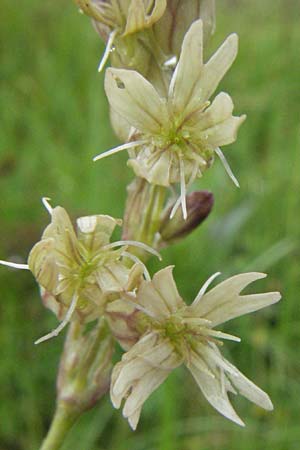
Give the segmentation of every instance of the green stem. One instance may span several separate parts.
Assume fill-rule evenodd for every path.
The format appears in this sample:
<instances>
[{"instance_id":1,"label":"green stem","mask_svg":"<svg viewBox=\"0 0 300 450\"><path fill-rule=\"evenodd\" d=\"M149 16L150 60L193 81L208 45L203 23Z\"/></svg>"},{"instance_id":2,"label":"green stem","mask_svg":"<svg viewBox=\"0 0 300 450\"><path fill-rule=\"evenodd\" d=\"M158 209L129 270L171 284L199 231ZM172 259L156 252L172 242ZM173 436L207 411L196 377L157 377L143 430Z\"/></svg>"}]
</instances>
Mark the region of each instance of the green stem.
<instances>
[{"instance_id":1,"label":"green stem","mask_svg":"<svg viewBox=\"0 0 300 450\"><path fill-rule=\"evenodd\" d=\"M62 405L58 405L51 425L47 435L43 442L40 450L59 450L61 447L69 431L72 427L75 422L80 415L80 413L77 409L75 410L67 406Z\"/></svg>"},{"instance_id":2,"label":"green stem","mask_svg":"<svg viewBox=\"0 0 300 450\"><path fill-rule=\"evenodd\" d=\"M162 213L164 207L166 195L167 187L152 185L145 180L137 177L132 184L128 187L128 194L124 218L123 233L123 238L127 240L134 240L142 242L149 245L154 248L156 247L157 232L159 231ZM138 256L144 261L150 256L139 249L133 247L129 250Z\"/></svg>"}]
</instances>

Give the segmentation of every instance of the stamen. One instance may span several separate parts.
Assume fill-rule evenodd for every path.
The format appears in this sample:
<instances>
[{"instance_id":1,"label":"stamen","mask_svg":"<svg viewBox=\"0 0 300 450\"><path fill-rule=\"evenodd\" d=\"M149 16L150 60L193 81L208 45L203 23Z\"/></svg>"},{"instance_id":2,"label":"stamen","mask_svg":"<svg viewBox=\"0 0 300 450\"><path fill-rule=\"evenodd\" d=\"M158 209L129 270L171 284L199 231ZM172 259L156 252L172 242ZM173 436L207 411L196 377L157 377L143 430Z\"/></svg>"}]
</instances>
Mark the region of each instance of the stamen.
<instances>
[{"instance_id":1,"label":"stamen","mask_svg":"<svg viewBox=\"0 0 300 450\"><path fill-rule=\"evenodd\" d=\"M193 325L197 325L202 326L200 325L208 326L212 323L211 321L206 319L200 318L184 318L182 322L188 324Z\"/></svg>"},{"instance_id":2,"label":"stamen","mask_svg":"<svg viewBox=\"0 0 300 450\"><path fill-rule=\"evenodd\" d=\"M29 270L29 266L26 264L21 264L7 261L1 260L0 261L0 265L2 265L13 268L18 269L25 270Z\"/></svg>"},{"instance_id":3,"label":"stamen","mask_svg":"<svg viewBox=\"0 0 300 450\"><path fill-rule=\"evenodd\" d=\"M237 342L241 342L241 340L239 337L219 331L211 329L205 329L204 331L203 329L203 334L207 334L210 336L218 338L223 339L229 340Z\"/></svg>"},{"instance_id":4,"label":"stamen","mask_svg":"<svg viewBox=\"0 0 300 450\"><path fill-rule=\"evenodd\" d=\"M128 252L123 252L123 255L130 259L134 262L138 264L141 264L143 268L145 278L147 281L151 281L151 278L149 273L145 265L139 258L134 255L133 255Z\"/></svg>"},{"instance_id":5,"label":"stamen","mask_svg":"<svg viewBox=\"0 0 300 450\"><path fill-rule=\"evenodd\" d=\"M72 301L63 321L61 322L57 328L56 328L51 332L35 341L34 344L36 345L41 343L54 337L58 336L58 335L68 324L69 323L73 313L75 311L79 297L77 293L73 295L73 297Z\"/></svg>"},{"instance_id":6,"label":"stamen","mask_svg":"<svg viewBox=\"0 0 300 450\"><path fill-rule=\"evenodd\" d=\"M216 272L218 273L213 274L204 284L199 291L197 295L192 304L194 306L196 306L201 299L205 293L210 284L214 281L215 278L221 274L221 272Z\"/></svg>"},{"instance_id":7,"label":"stamen","mask_svg":"<svg viewBox=\"0 0 300 450\"><path fill-rule=\"evenodd\" d=\"M237 179L233 173L231 169L229 164L220 148L216 148L215 151L215 152L221 161L227 173L233 182L237 187L240 187L239 183Z\"/></svg>"},{"instance_id":8,"label":"stamen","mask_svg":"<svg viewBox=\"0 0 300 450\"><path fill-rule=\"evenodd\" d=\"M113 46L114 40L117 33L117 28L110 33L109 37L104 54L103 55L98 67L98 72L100 73L103 69L108 59Z\"/></svg>"},{"instance_id":9,"label":"stamen","mask_svg":"<svg viewBox=\"0 0 300 450\"><path fill-rule=\"evenodd\" d=\"M177 64L173 73L170 83L168 92L168 96L169 98L173 97L175 85L178 71L179 64Z\"/></svg>"},{"instance_id":10,"label":"stamen","mask_svg":"<svg viewBox=\"0 0 300 450\"><path fill-rule=\"evenodd\" d=\"M181 197L179 196L174 205L170 214L170 219L172 219L175 215L177 211L177 210L181 203Z\"/></svg>"},{"instance_id":11,"label":"stamen","mask_svg":"<svg viewBox=\"0 0 300 450\"><path fill-rule=\"evenodd\" d=\"M47 197L43 197L42 200L42 202L44 206L50 215L51 217L53 209L50 204L49 201L51 201L51 199Z\"/></svg>"},{"instance_id":12,"label":"stamen","mask_svg":"<svg viewBox=\"0 0 300 450\"><path fill-rule=\"evenodd\" d=\"M182 210L184 220L188 219L187 218L186 196L186 186L185 181L184 164L183 160L179 156L180 172L180 181L181 195L180 193Z\"/></svg>"},{"instance_id":13,"label":"stamen","mask_svg":"<svg viewBox=\"0 0 300 450\"><path fill-rule=\"evenodd\" d=\"M121 246L125 245L126 246L131 246L135 247L140 248L152 254L157 257L161 262L162 258L159 252L158 252L154 249L146 244L141 242L129 240L121 240L106 245L102 247L104 250Z\"/></svg>"},{"instance_id":14,"label":"stamen","mask_svg":"<svg viewBox=\"0 0 300 450\"><path fill-rule=\"evenodd\" d=\"M139 140L141 141L136 141L127 143L114 148L100 154L94 157L93 160L94 162L104 158L108 156L110 156L121 151L136 147L147 143L147 141L143 140Z\"/></svg>"}]
</instances>

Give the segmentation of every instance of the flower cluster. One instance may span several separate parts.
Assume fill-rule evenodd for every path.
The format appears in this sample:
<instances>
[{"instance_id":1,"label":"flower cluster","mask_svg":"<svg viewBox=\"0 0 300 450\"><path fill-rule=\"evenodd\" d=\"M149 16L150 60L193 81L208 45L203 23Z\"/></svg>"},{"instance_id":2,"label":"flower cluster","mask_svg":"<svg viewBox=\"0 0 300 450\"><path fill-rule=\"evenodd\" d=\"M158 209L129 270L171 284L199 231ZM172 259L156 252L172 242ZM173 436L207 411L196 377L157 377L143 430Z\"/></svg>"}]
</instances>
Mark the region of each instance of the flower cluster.
<instances>
[{"instance_id":1,"label":"flower cluster","mask_svg":"<svg viewBox=\"0 0 300 450\"><path fill-rule=\"evenodd\" d=\"M124 143L97 156L94 161L127 149L129 156L128 163L136 177L128 188L128 198L123 222L107 215L93 215L78 218L74 227L65 209L59 206L52 208L47 199L42 200L52 219L40 240L31 250L27 264L18 264L4 261L0 263L14 268L29 269L37 280L45 306L53 311L60 322L57 328L35 342L40 343L56 335L70 323L58 377L58 405L75 409L77 414L93 406L109 387L112 403L118 409L124 400L123 414L133 429L137 426L143 404L150 395L168 376L172 370L182 365L186 366L209 403L224 416L240 425L244 425L230 403L228 392L240 394L266 410L274 408L268 395L247 378L220 353L223 340L241 341L238 337L216 329L225 322L280 301L279 292L247 295L240 294L250 284L266 275L254 272L239 274L222 282L206 293L207 288L219 273L212 276L203 286L190 306L185 303L178 292L170 266L161 270L151 278L145 264L147 253L160 257L157 250L183 238L204 220L213 208L213 194L206 191L187 193L193 182L202 176L213 164L215 156L219 157L231 179L239 186L220 147L233 143L246 116L233 116L233 99L223 91L212 98L222 79L235 60L238 49L238 36L232 33L206 62L203 57L205 46L214 29L214 0L75 0L81 11L91 17L95 27L106 43L106 49L98 70L103 69L110 56L112 66L105 72L105 91L109 102L112 125ZM112 355L117 341L125 351L121 360L113 367ZM116 226L123 227L123 240L110 242Z\"/></svg>"}]
</instances>

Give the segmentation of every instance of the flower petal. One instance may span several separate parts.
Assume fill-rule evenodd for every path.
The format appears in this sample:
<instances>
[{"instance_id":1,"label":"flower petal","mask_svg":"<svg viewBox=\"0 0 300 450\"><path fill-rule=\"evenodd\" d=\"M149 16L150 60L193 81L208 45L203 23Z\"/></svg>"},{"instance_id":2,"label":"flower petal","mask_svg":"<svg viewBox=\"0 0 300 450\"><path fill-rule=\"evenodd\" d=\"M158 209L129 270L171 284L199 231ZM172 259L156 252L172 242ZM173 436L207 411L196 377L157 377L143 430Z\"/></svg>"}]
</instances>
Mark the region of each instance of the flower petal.
<instances>
[{"instance_id":1,"label":"flower petal","mask_svg":"<svg viewBox=\"0 0 300 450\"><path fill-rule=\"evenodd\" d=\"M110 242L110 238L116 226L121 224L121 222L107 215L95 215L89 216L81 217L77 219L77 225L78 239L90 250L94 252L98 250L103 246Z\"/></svg>"},{"instance_id":2,"label":"flower petal","mask_svg":"<svg viewBox=\"0 0 300 450\"><path fill-rule=\"evenodd\" d=\"M170 266L161 270L155 274L152 281L146 281L142 283L137 295L138 303L145 307L148 310L158 319L162 319L174 313L179 307L185 305L179 294L172 274L173 267Z\"/></svg>"},{"instance_id":3,"label":"flower petal","mask_svg":"<svg viewBox=\"0 0 300 450\"><path fill-rule=\"evenodd\" d=\"M159 97L158 93L150 83L141 75L137 72L129 70L111 68L106 71L105 80L105 90L110 104L112 108L133 126L142 132L155 134L160 132L161 126L167 122L168 115L165 101Z\"/></svg>"},{"instance_id":4,"label":"flower petal","mask_svg":"<svg viewBox=\"0 0 300 450\"><path fill-rule=\"evenodd\" d=\"M168 376L169 372L164 370L154 369L149 373L139 380L127 399L123 411L123 416L128 419L129 423L136 426L138 421L136 417L137 410L140 414L141 410L141 407L146 400L147 400L154 390L158 388L165 380ZM132 415L135 419L133 420L131 419Z\"/></svg>"},{"instance_id":5,"label":"flower petal","mask_svg":"<svg viewBox=\"0 0 300 450\"><path fill-rule=\"evenodd\" d=\"M203 68L203 25L202 20L196 20L191 26L185 36L183 41L181 53L179 61L175 70L170 84L169 95L175 112L179 113L183 112L192 99L195 94L195 89L201 72Z\"/></svg>"},{"instance_id":6,"label":"flower petal","mask_svg":"<svg viewBox=\"0 0 300 450\"><path fill-rule=\"evenodd\" d=\"M231 367L235 374L227 374L227 375L233 386L239 393L252 402L265 409L270 411L273 410L273 405L267 393L265 392L256 385L243 374L234 366L227 361L227 362Z\"/></svg>"},{"instance_id":7,"label":"flower petal","mask_svg":"<svg viewBox=\"0 0 300 450\"><path fill-rule=\"evenodd\" d=\"M53 238L46 238L48 239L43 239L36 244L35 245L30 252L28 259L28 265L30 270L33 274L39 284L45 288L48 292L55 293L57 288L59 273L58 267L56 263L55 256L55 242Z\"/></svg>"},{"instance_id":8,"label":"flower petal","mask_svg":"<svg viewBox=\"0 0 300 450\"><path fill-rule=\"evenodd\" d=\"M113 403L116 408L120 407L122 399L126 398L123 411L123 416L128 418L131 427L135 429L139 419L142 405L150 395L165 379L172 370L182 363L182 358L174 351L173 347L168 340L158 340L158 336L153 334L148 334L135 345L122 357L122 361L116 365L113 371L111 385L111 398Z\"/></svg>"},{"instance_id":9,"label":"flower petal","mask_svg":"<svg viewBox=\"0 0 300 450\"><path fill-rule=\"evenodd\" d=\"M184 305L184 303L181 297L178 292L176 284L173 277L173 270L174 266L168 266L155 274L153 278L152 282L155 288L160 294L168 306L171 313L175 313L178 309Z\"/></svg>"},{"instance_id":10,"label":"flower petal","mask_svg":"<svg viewBox=\"0 0 300 450\"><path fill-rule=\"evenodd\" d=\"M240 296L240 292L251 283L259 279L267 277L262 273L250 272L252 273L245 273L234 276L221 283L204 295L196 306L190 306L190 312L195 315L199 315L199 317L207 319L212 322L211 326L214 327L219 324L223 323L234 318L263 308L279 301L281 297L280 292L274 292L259 294L246 295Z\"/></svg>"},{"instance_id":11,"label":"flower petal","mask_svg":"<svg viewBox=\"0 0 300 450\"><path fill-rule=\"evenodd\" d=\"M128 166L132 167L132 168L137 176L144 178L150 183L162 186L170 186L170 171L172 163L173 157L172 152L166 150L161 152L157 151L157 157L155 154L148 146L144 146L139 152L136 158L133 158L128 161Z\"/></svg>"},{"instance_id":12,"label":"flower petal","mask_svg":"<svg viewBox=\"0 0 300 450\"><path fill-rule=\"evenodd\" d=\"M216 124L210 128L205 130L202 134L205 141L208 145L214 148L221 146L230 144L237 139L237 133L240 126L246 119L246 115L243 115L239 117L232 116L220 123Z\"/></svg>"},{"instance_id":13,"label":"flower petal","mask_svg":"<svg viewBox=\"0 0 300 450\"><path fill-rule=\"evenodd\" d=\"M188 367L200 389L207 400L216 410L229 419L241 426L244 426L244 422L238 416L232 406L229 400L226 389L226 384L224 378L222 384L222 378L224 375L223 371L219 369L216 369L214 378L205 372L201 370L193 364L190 364Z\"/></svg>"},{"instance_id":14,"label":"flower petal","mask_svg":"<svg viewBox=\"0 0 300 450\"><path fill-rule=\"evenodd\" d=\"M197 84L197 91L200 96L199 101L201 100L202 103L209 99L226 73L229 69L234 61L237 55L238 47L238 37L235 33L228 36L224 42L205 65Z\"/></svg>"},{"instance_id":15,"label":"flower petal","mask_svg":"<svg viewBox=\"0 0 300 450\"><path fill-rule=\"evenodd\" d=\"M219 83L232 64L237 54L238 44L238 38L236 34L230 35L216 52L205 65L203 65L202 54L202 20L194 22L185 37L179 62L176 68L171 81L169 93L175 113L182 113L186 116L193 114L202 108L205 103L211 96L217 87Z\"/></svg>"},{"instance_id":16,"label":"flower petal","mask_svg":"<svg viewBox=\"0 0 300 450\"><path fill-rule=\"evenodd\" d=\"M232 115L234 105L230 96L226 92L221 92L216 96L211 105L204 110L205 111L200 110L199 112L193 114L185 123L185 128L193 130L196 126L195 132L202 132L202 131L212 127L228 118Z\"/></svg>"}]
</instances>

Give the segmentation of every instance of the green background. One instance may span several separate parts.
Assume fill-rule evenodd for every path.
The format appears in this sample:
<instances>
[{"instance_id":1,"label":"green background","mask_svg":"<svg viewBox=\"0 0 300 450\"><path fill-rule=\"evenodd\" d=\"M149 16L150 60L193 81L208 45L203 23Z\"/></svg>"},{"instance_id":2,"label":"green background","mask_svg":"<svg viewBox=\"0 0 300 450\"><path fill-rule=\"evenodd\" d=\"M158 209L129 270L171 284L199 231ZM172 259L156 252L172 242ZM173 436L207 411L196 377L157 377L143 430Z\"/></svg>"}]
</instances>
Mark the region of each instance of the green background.
<instances>
[{"instance_id":1,"label":"green background","mask_svg":"<svg viewBox=\"0 0 300 450\"><path fill-rule=\"evenodd\" d=\"M298 449L300 440L299 412L300 384L299 229L300 183L300 15L299 0L281 0L224 0L218 2L217 29L207 54L212 53L230 32L235 31L240 35L240 51L236 62L219 88L232 94L237 114L247 113L248 119L240 130L238 142L223 149L241 185L241 190L235 189L218 160L196 187L211 190L215 196L215 206L208 220L183 242L163 251L164 264L176 264L175 274L181 293L188 302L192 300L202 283L214 272L221 271L223 278L246 270L267 271L268 278L257 283L254 290L281 290L284 299L277 305L226 324L222 330L241 336L242 344L226 343L225 355L271 396L275 406L274 412L267 413L240 397L233 400L235 407L248 426L243 430L220 416L207 404L187 371L178 369L146 403L137 432L131 432L120 412L113 410L108 397L81 419L64 446L64 450L257 450L262 449L283 450ZM103 77L96 70L103 48L88 19L78 13L72 1L2 0L0 29L1 51L0 115L0 258L23 262L49 220L40 200L42 196L51 196L53 205L62 204L73 216L101 213L122 217L127 185L133 176L126 166L126 154L120 154L95 164L91 160L94 155L116 144L108 120L107 104L103 91ZM55 401L55 374L63 342L63 335L35 348L33 341L55 326L56 318L41 305L37 286L29 272L18 272L2 267L0 271L0 337L1 355L0 378L0 450L36 450L50 423ZM151 272L162 266L153 261Z\"/></svg>"}]
</instances>

